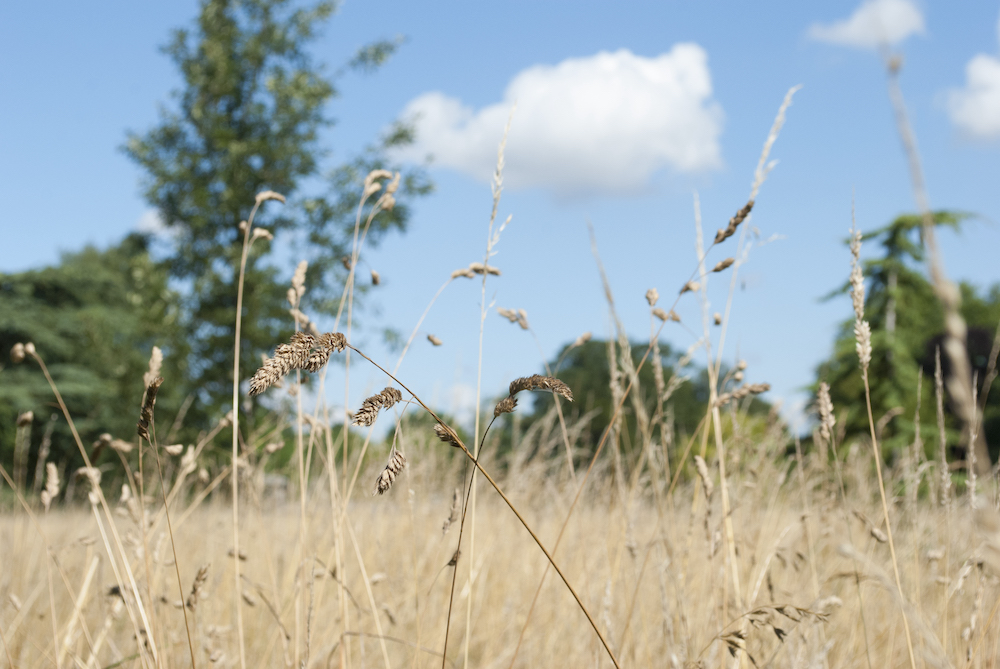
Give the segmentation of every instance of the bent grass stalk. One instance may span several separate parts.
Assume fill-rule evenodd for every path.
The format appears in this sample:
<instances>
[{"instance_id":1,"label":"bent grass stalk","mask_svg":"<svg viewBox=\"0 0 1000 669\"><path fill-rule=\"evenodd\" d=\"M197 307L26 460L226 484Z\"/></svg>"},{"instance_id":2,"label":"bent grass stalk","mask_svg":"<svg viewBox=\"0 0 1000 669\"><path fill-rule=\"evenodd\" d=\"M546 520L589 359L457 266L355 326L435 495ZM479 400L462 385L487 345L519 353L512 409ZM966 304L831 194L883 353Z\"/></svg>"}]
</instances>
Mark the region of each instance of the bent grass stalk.
<instances>
[{"instance_id":1,"label":"bent grass stalk","mask_svg":"<svg viewBox=\"0 0 1000 669\"><path fill-rule=\"evenodd\" d=\"M604 636L601 632L593 618L575 590L555 561L552 555L545 547L534 531L489 473L483 468L477 459L463 442L459 439L456 443L474 466L486 479L511 510L545 556L551 566L561 578L602 643L616 669L620 669L620 665ZM449 429L446 423L405 384L354 346L347 344L347 348L352 350L377 368L398 384L411 395L416 402L442 427Z\"/></svg>"}]
</instances>

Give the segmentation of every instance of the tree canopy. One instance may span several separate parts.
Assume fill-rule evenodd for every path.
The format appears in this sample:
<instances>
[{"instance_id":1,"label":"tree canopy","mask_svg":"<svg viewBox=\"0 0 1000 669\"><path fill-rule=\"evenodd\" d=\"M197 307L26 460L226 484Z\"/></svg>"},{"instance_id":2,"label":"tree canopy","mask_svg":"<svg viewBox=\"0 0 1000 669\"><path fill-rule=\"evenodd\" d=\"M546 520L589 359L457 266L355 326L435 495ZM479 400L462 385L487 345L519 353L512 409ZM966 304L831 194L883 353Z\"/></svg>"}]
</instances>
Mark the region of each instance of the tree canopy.
<instances>
[{"instance_id":1,"label":"tree canopy","mask_svg":"<svg viewBox=\"0 0 1000 669\"><path fill-rule=\"evenodd\" d=\"M386 149L413 141L408 127L394 127L353 161L328 169L320 132L334 123L325 110L338 91L307 49L334 8L332 1L301 8L287 0L203 0L194 30L178 29L164 50L181 72L184 86L162 110L159 125L143 134L131 133L123 150L145 171L144 195L170 233L173 245L167 260L170 276L184 286L184 325L190 345L190 381L201 390L203 401L217 404L231 378L237 271L240 253L239 222L247 216L258 191L275 190L289 198L287 207L265 207L256 222L301 251L310 261L308 302L302 308L328 314L336 309L344 271L339 262L347 250L363 179L372 168L387 168ZM274 265L269 244L257 243L247 263L240 367L249 368L289 334L291 326L280 276L291 271ZM420 170L405 172L396 196L400 204L375 216L365 242L374 245L389 229L404 230L408 219L407 199L429 192L430 186ZM385 62L401 42L380 41L362 48L348 67L369 72Z\"/></svg>"},{"instance_id":2,"label":"tree canopy","mask_svg":"<svg viewBox=\"0 0 1000 669\"><path fill-rule=\"evenodd\" d=\"M877 421L893 412L898 414L887 423L883 432L883 446L890 454L912 443L915 435L918 377L923 374L920 420L925 445L936 444L933 374L935 367L935 350L944 328L944 314L931 285L922 272L925 252L922 241L922 216L901 215L885 226L864 234L864 240L879 245L880 255L863 262L863 272L868 284L865 313L872 330L872 359L869 373L873 416ZM821 364L817 371L817 379L830 385L831 399L849 435L867 434L869 427L863 385L854 348L853 318L841 324L831 358ZM973 370L978 373L979 396L983 398L983 385L994 333L1000 320L1000 287L995 286L983 295L969 284L962 284L962 314L969 327L967 345ZM981 434L993 447L1000 443L1000 395L990 392ZM959 229L967 214L939 210L932 215L937 226ZM828 297L848 292L850 286L846 284ZM964 442L968 435L953 435L953 443ZM949 409L948 426L956 424ZM947 356L941 356L947 374Z\"/></svg>"},{"instance_id":3,"label":"tree canopy","mask_svg":"<svg viewBox=\"0 0 1000 669\"><path fill-rule=\"evenodd\" d=\"M88 247L77 253L64 254L59 265L15 274L0 274L0 348L6 352L17 342L33 342L49 369L87 446L103 432L132 441L143 391L142 383L153 345L160 346L173 362L187 359L182 333L180 296L169 288L166 268L150 259L147 237L131 234L120 244L103 251ZM78 451L46 381L33 362L27 361L19 365L6 364L0 372L0 442L3 460L9 458L17 414L28 410L34 412L34 444L40 442L41 430L53 412L58 415L52 440L51 460L76 461ZM162 372L167 379L157 407L172 417L182 401L180 385L186 370L174 362Z\"/></svg>"}]
</instances>

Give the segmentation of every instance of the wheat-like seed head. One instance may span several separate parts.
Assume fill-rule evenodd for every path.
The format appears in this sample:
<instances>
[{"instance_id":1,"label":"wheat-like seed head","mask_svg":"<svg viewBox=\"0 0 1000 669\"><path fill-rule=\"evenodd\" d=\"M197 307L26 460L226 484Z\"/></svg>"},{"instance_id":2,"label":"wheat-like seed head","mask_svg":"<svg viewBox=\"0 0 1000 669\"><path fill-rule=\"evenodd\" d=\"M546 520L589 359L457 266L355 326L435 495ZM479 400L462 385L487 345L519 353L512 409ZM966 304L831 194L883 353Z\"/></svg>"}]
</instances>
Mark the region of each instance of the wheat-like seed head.
<instances>
[{"instance_id":1,"label":"wheat-like seed head","mask_svg":"<svg viewBox=\"0 0 1000 669\"><path fill-rule=\"evenodd\" d=\"M696 292L701 289L701 284L697 281L689 281L681 287L680 294L688 292Z\"/></svg>"},{"instance_id":2,"label":"wheat-like seed head","mask_svg":"<svg viewBox=\"0 0 1000 669\"><path fill-rule=\"evenodd\" d=\"M714 485L711 479L706 462L700 455L695 455L694 459L697 471L705 491L705 497L710 500L714 492Z\"/></svg>"},{"instance_id":3,"label":"wheat-like seed head","mask_svg":"<svg viewBox=\"0 0 1000 669\"><path fill-rule=\"evenodd\" d=\"M207 575L210 563L200 567L193 582L191 592L186 601L187 608L194 612L197 608L197 606L202 595L202 589L207 579Z\"/></svg>"},{"instance_id":4,"label":"wheat-like seed head","mask_svg":"<svg viewBox=\"0 0 1000 669\"><path fill-rule=\"evenodd\" d=\"M475 273L471 269L467 268L459 268L461 269L454 270L451 274L451 279L455 279L461 277L468 278L470 279L475 278Z\"/></svg>"},{"instance_id":5,"label":"wheat-like seed head","mask_svg":"<svg viewBox=\"0 0 1000 669\"><path fill-rule=\"evenodd\" d=\"M442 346L442 340L433 334L427 334L427 338L430 343L435 346Z\"/></svg>"},{"instance_id":6,"label":"wheat-like seed head","mask_svg":"<svg viewBox=\"0 0 1000 669\"><path fill-rule=\"evenodd\" d=\"M503 318L507 319L509 322L514 323L518 321L518 315L513 309L499 308L497 310L497 314Z\"/></svg>"},{"instance_id":7,"label":"wheat-like seed head","mask_svg":"<svg viewBox=\"0 0 1000 669\"><path fill-rule=\"evenodd\" d=\"M836 420L833 414L833 407L829 391L829 387L826 382L821 382L818 389L816 406L820 417L820 434L827 444L831 444L832 433Z\"/></svg>"},{"instance_id":8,"label":"wheat-like seed head","mask_svg":"<svg viewBox=\"0 0 1000 669\"><path fill-rule=\"evenodd\" d=\"M145 398L140 415L140 419L137 425L137 431L139 436L149 441L151 440L148 430L149 425L153 418L153 410L158 389L164 380L162 377L157 376L149 381L147 385Z\"/></svg>"},{"instance_id":9,"label":"wheat-like seed head","mask_svg":"<svg viewBox=\"0 0 1000 669\"><path fill-rule=\"evenodd\" d=\"M46 462L46 480L44 489L41 493L40 498L44 506L46 513L49 509L52 501L58 496L61 483L59 479L58 469L55 464L51 462Z\"/></svg>"},{"instance_id":10,"label":"wheat-like seed head","mask_svg":"<svg viewBox=\"0 0 1000 669\"><path fill-rule=\"evenodd\" d=\"M390 408L402 399L402 394L398 389L391 387L387 387L379 393L365 399L361 408L355 415L352 424L356 426L371 426L375 421L381 408Z\"/></svg>"},{"instance_id":11,"label":"wheat-like seed head","mask_svg":"<svg viewBox=\"0 0 1000 669\"><path fill-rule=\"evenodd\" d=\"M718 244L735 234L737 228L745 219L751 211L754 205L754 200L750 199L730 220L727 229L719 229L713 243Z\"/></svg>"},{"instance_id":12,"label":"wheat-like seed head","mask_svg":"<svg viewBox=\"0 0 1000 669\"><path fill-rule=\"evenodd\" d=\"M569 401L573 401L573 397L572 392L566 384L557 378L535 374L529 377L523 377L516 379L510 383L509 390L509 395L513 396L524 390L548 390L563 397Z\"/></svg>"},{"instance_id":13,"label":"wheat-like seed head","mask_svg":"<svg viewBox=\"0 0 1000 669\"><path fill-rule=\"evenodd\" d=\"M734 258L730 257L723 260L719 262L713 267L712 272L720 272L728 268L735 262Z\"/></svg>"},{"instance_id":14,"label":"wheat-like seed head","mask_svg":"<svg viewBox=\"0 0 1000 669\"><path fill-rule=\"evenodd\" d=\"M379 495L383 494L389 490L398 475L406 465L406 460L403 454L394 448L387 464L379 476L376 480L376 485L372 495Z\"/></svg>"},{"instance_id":15,"label":"wheat-like seed head","mask_svg":"<svg viewBox=\"0 0 1000 669\"><path fill-rule=\"evenodd\" d=\"M381 280L380 275L374 268L370 270L371 275L371 279L372 285L376 286L380 285Z\"/></svg>"},{"instance_id":16,"label":"wheat-like seed head","mask_svg":"<svg viewBox=\"0 0 1000 669\"><path fill-rule=\"evenodd\" d=\"M494 412L494 417L498 417L503 414L512 412L516 408L517 402L516 398L513 396L508 396L499 402L496 406Z\"/></svg>"},{"instance_id":17,"label":"wheat-like seed head","mask_svg":"<svg viewBox=\"0 0 1000 669\"><path fill-rule=\"evenodd\" d=\"M469 270L475 274L480 275L486 274L491 275L500 276L501 272L498 268L479 262L472 262L468 267Z\"/></svg>"},{"instance_id":18,"label":"wheat-like seed head","mask_svg":"<svg viewBox=\"0 0 1000 669\"><path fill-rule=\"evenodd\" d=\"M34 420L34 416L32 411L28 410L18 415L16 421L16 427L25 427L31 424Z\"/></svg>"},{"instance_id":19,"label":"wheat-like seed head","mask_svg":"<svg viewBox=\"0 0 1000 669\"><path fill-rule=\"evenodd\" d=\"M460 488L455 488L451 504L449 515L444 522L442 526L442 535L447 534L451 525L458 519L458 515L461 499Z\"/></svg>"},{"instance_id":20,"label":"wheat-like seed head","mask_svg":"<svg viewBox=\"0 0 1000 669\"><path fill-rule=\"evenodd\" d=\"M442 441L448 443L454 447L461 448L460 442L453 430L440 424L435 424L433 429L437 437Z\"/></svg>"},{"instance_id":21,"label":"wheat-like seed head","mask_svg":"<svg viewBox=\"0 0 1000 669\"><path fill-rule=\"evenodd\" d=\"M652 313L655 317L664 322L669 321L680 322L680 318L674 310L667 312L661 308L657 307L652 309Z\"/></svg>"},{"instance_id":22,"label":"wheat-like seed head","mask_svg":"<svg viewBox=\"0 0 1000 669\"><path fill-rule=\"evenodd\" d=\"M292 335L289 344L281 344L276 348L274 357L267 359L250 380L250 395L254 397L276 383L292 369L301 369L314 373L328 363L330 355L335 351L343 351L347 345L346 337L340 333L324 333L318 337L302 332L297 332Z\"/></svg>"},{"instance_id":23,"label":"wheat-like seed head","mask_svg":"<svg viewBox=\"0 0 1000 669\"><path fill-rule=\"evenodd\" d=\"M261 192L256 195L255 200L257 205L269 200L276 200L285 203L286 199L284 195L271 190L267 190Z\"/></svg>"},{"instance_id":24,"label":"wheat-like seed head","mask_svg":"<svg viewBox=\"0 0 1000 669\"><path fill-rule=\"evenodd\" d=\"M748 396L760 394L770 390L770 384L766 383L760 383L756 384L744 384L730 392L722 394L716 399L716 406L721 406L731 401L738 401Z\"/></svg>"},{"instance_id":25,"label":"wheat-like seed head","mask_svg":"<svg viewBox=\"0 0 1000 669\"><path fill-rule=\"evenodd\" d=\"M592 339L592 333L588 331L582 334L573 342L572 347L578 347L582 346L588 342Z\"/></svg>"},{"instance_id":26,"label":"wheat-like seed head","mask_svg":"<svg viewBox=\"0 0 1000 669\"><path fill-rule=\"evenodd\" d=\"M645 293L645 297L650 307L654 307L657 302L659 298L659 294L656 288L651 288Z\"/></svg>"},{"instance_id":27,"label":"wheat-like seed head","mask_svg":"<svg viewBox=\"0 0 1000 669\"><path fill-rule=\"evenodd\" d=\"M15 343L10 352L10 357L13 363L17 364L23 361L25 357L26 352L25 345L20 342Z\"/></svg>"},{"instance_id":28,"label":"wheat-like seed head","mask_svg":"<svg viewBox=\"0 0 1000 669\"><path fill-rule=\"evenodd\" d=\"M157 346L153 346L150 357L148 371L144 374L143 381L144 386L148 387L151 381L160 375L163 359L162 350Z\"/></svg>"}]
</instances>

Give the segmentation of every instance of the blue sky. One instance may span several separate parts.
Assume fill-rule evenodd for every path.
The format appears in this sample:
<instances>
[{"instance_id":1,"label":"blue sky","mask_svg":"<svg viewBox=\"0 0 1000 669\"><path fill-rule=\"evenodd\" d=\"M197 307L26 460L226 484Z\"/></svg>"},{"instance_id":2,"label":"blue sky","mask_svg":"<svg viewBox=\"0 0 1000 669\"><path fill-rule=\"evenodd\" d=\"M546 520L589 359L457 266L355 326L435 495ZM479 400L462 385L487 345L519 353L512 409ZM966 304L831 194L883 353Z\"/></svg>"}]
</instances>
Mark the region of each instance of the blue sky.
<instances>
[{"instance_id":1,"label":"blue sky","mask_svg":"<svg viewBox=\"0 0 1000 669\"><path fill-rule=\"evenodd\" d=\"M747 381L769 381L789 417L796 420L816 364L829 354L837 323L851 314L849 300L817 301L847 277L850 255L843 245L854 192L860 228L872 229L915 206L886 91L884 70L874 44L884 37L903 55L902 84L922 153L932 206L977 213L962 233L941 239L949 275L984 287L1000 280L995 257L1000 244L1000 55L997 2L942 3L894 0L805 3L660 2L363 3L345 2L312 49L332 74L365 42L403 34L407 43L376 76L339 76L340 96L328 110L339 122L323 137L333 162L351 155L402 114L423 111L418 157L433 152L436 194L417 203L410 231L365 254L363 265L381 273L370 332L357 335L381 359L395 361L378 343L374 330L389 325L408 334L431 297L452 270L483 258L491 200L488 175L511 101L518 100L507 153L508 181L499 216L513 216L492 262L505 272L487 286L496 307L524 308L546 358L585 331L606 337L610 324L586 229L592 223L622 320L635 339L649 336L647 288L657 287L667 304L695 266L692 194L697 191L708 238L745 202L763 141L787 88L801 83L771 157L779 161L759 195L751 222L769 242L750 251L734 301L724 356L748 360ZM5 204L0 272L12 272L56 262L61 251L112 243L152 215L139 193L140 173L119 150L127 130L145 131L181 82L160 48L172 28L191 23L198 4L188 2L7 4L0 8L0 196ZM433 309L401 371L415 389L444 408L467 409L476 381L479 287L463 280L449 287ZM498 394L512 378L540 370L540 354L531 336L492 314L486 319L484 393ZM348 405L355 406L384 380L366 370L352 380ZM686 295L677 309L685 323L700 331L698 305ZM713 312L724 308L729 276L710 285ZM664 336L681 349L695 338L675 325ZM344 403L340 380L331 383L330 401ZM445 344L433 349L423 337L438 335ZM287 257L289 277L298 259ZM732 252L724 247L710 263Z\"/></svg>"}]
</instances>

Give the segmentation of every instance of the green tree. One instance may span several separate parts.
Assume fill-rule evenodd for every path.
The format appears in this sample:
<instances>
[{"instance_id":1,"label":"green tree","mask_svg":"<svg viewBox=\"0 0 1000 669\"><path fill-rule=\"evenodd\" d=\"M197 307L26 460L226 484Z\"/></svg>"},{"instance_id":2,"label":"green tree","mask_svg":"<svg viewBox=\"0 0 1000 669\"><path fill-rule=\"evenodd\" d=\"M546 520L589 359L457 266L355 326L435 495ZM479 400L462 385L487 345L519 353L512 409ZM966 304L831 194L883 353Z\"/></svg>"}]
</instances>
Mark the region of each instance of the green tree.
<instances>
[{"instance_id":1,"label":"green tree","mask_svg":"<svg viewBox=\"0 0 1000 669\"><path fill-rule=\"evenodd\" d=\"M877 422L891 411L901 412L886 425L883 434L883 447L891 453L912 443L914 438L918 377L923 370L922 398L920 423L929 431L924 440L929 442L935 420L933 398L934 344L940 342L944 316L932 286L922 273L925 253L922 243L922 218L917 215L902 215L883 227L864 234L865 241L877 243L881 250L879 257L863 261L863 270L867 281L865 315L871 326L873 351L869 374L873 416ZM831 358L818 366L817 379L829 383L833 403L844 422L848 435L865 435L869 430L863 383L855 350L854 320L842 322ZM971 285L963 284L963 314L970 329L968 345L973 369L978 369L980 383L984 379L992 332L1000 315L997 288L984 298L979 296ZM948 211L934 212L935 225L958 230L967 215ZM1000 436L991 428L982 432L984 438L995 443ZM850 284L846 283L827 298L848 292ZM991 416L998 397L993 397L988 412ZM987 341L985 354L981 350L984 335Z\"/></svg>"},{"instance_id":2,"label":"green tree","mask_svg":"<svg viewBox=\"0 0 1000 669\"><path fill-rule=\"evenodd\" d=\"M324 174L320 131L332 124L324 110L338 92L306 49L334 8L332 1L301 9L288 0L203 0L195 30L177 30L165 51L181 72L185 87L175 95L173 107L162 111L159 125L143 135L130 134L124 151L146 171L144 194L173 235L174 244L168 263L171 276L184 286L187 336L191 347L190 382L199 389L206 411L218 411L231 378L236 292L241 235L238 229L260 191L270 189L289 197L288 206L270 205L258 213L257 223L299 246L310 260L308 309L328 313L335 310L344 273L339 263L349 245L361 183L371 167L385 167L385 150L413 140L407 127L396 127L354 161ZM270 245L257 243L247 262L240 368L249 369L289 333L291 326L278 269L269 259ZM375 217L365 244L375 244L390 229L404 229L409 213L404 203ZM364 71L375 69L391 55L400 42L383 41L365 47L347 66ZM430 191L428 183L418 171L406 173L396 196L401 200Z\"/></svg>"},{"instance_id":3,"label":"green tree","mask_svg":"<svg viewBox=\"0 0 1000 669\"><path fill-rule=\"evenodd\" d=\"M178 363L186 358L178 295L169 288L166 268L150 259L145 236L131 234L120 244L103 251L90 247L76 253L65 254L56 266L14 274L0 274L0 349L6 354L16 342L33 342L54 378L87 447L104 431L134 443L144 378L153 345L160 346L170 363L162 369L166 381L158 398L157 410L172 419L182 401L178 384L187 371ZM52 441L50 460L83 466L76 446L50 388L35 362L27 360L17 366L5 361L0 377L0 459L10 462L17 413L31 410L34 414L32 459L36 456L43 429L53 412L58 415Z\"/></svg>"},{"instance_id":4,"label":"green tree","mask_svg":"<svg viewBox=\"0 0 1000 669\"><path fill-rule=\"evenodd\" d=\"M608 342L599 340L591 340L580 346L566 345L550 364L554 374L568 385L574 394L574 404L562 405L567 414L581 416L590 411L596 412L582 438L583 445L592 448L596 447L613 414L615 406L611 389L611 372L608 359ZM660 347L665 385L677 374L691 377L675 389L668 402L673 418L675 437L684 437L693 434L706 412L709 395L708 375L704 368L693 366L676 370L681 355L662 341ZM622 447L627 453L639 445L640 431L632 399L627 399L622 410ZM651 356L639 373L639 398L651 418L656 404L656 383ZM550 393L533 393L534 405L531 413L526 419L526 427L543 416L552 407L553 397ZM630 347L633 363L636 368L646 351L647 343L633 342ZM750 404L750 412L754 414L767 411L769 404L755 398ZM622 375L623 390L629 381Z\"/></svg>"}]
</instances>

